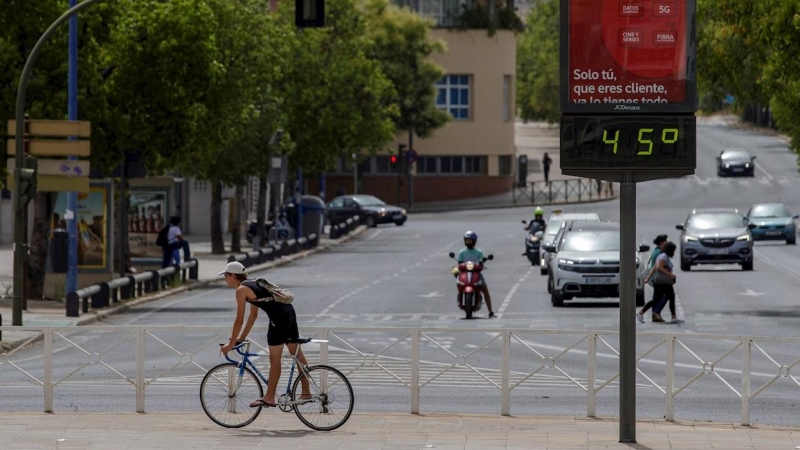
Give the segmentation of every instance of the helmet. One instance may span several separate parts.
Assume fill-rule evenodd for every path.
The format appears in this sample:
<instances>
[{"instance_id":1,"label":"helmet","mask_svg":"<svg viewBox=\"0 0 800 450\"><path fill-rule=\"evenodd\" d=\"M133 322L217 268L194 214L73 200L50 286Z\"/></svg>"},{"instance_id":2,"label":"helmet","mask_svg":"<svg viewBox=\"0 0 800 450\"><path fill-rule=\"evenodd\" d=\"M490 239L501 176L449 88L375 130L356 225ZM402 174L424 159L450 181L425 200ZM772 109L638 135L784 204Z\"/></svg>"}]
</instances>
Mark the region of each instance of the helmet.
<instances>
[{"instance_id":1,"label":"helmet","mask_svg":"<svg viewBox=\"0 0 800 450\"><path fill-rule=\"evenodd\" d=\"M544 210L540 207L536 207L534 213L535 216L539 216L544 214Z\"/></svg>"},{"instance_id":2,"label":"helmet","mask_svg":"<svg viewBox=\"0 0 800 450\"><path fill-rule=\"evenodd\" d=\"M478 236L477 235L474 231L467 231L464 235L465 244L466 244L466 240L469 239L472 241L473 245L476 245L477 243Z\"/></svg>"}]
</instances>

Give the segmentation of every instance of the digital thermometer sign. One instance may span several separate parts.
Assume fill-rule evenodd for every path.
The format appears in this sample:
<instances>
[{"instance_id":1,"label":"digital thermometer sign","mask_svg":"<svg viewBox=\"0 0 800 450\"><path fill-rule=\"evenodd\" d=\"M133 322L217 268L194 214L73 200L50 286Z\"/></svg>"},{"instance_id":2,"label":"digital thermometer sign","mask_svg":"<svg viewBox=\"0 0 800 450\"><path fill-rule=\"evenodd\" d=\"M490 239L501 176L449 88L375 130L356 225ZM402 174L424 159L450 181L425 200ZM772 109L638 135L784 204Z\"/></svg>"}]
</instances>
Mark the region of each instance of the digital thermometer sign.
<instances>
[{"instance_id":1,"label":"digital thermometer sign","mask_svg":"<svg viewBox=\"0 0 800 450\"><path fill-rule=\"evenodd\" d=\"M695 0L561 0L561 109L563 114L582 114L605 113L615 114L642 113L688 113L696 111L695 66L696 41L695 36Z\"/></svg>"}]
</instances>

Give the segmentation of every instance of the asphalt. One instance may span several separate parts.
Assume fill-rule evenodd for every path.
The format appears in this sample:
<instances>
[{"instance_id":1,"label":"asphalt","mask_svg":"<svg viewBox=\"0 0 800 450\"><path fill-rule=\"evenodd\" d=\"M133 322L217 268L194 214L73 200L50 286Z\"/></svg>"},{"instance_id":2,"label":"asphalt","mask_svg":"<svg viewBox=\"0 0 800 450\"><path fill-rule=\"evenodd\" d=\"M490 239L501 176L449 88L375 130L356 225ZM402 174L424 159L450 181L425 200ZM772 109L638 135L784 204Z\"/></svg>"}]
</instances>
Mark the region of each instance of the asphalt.
<instances>
[{"instance_id":1,"label":"asphalt","mask_svg":"<svg viewBox=\"0 0 800 450\"><path fill-rule=\"evenodd\" d=\"M316 432L305 427L294 415L271 411L263 413L256 422L243 429L227 429L216 426L202 413L145 413L8 413L0 415L0 449L174 449L200 448L361 449L573 449L760 449L800 449L800 428L761 426L745 426L729 423L650 420L636 422L636 443L619 443L619 421L614 418L507 416L472 414L467 415L355 413L343 427L331 432ZM77 326L95 322L109 315L123 313L134 305L221 281L216 274L227 257L203 253L205 241L196 241L196 254L200 262L200 281L192 284L103 310L91 311L78 318L66 318L63 303L48 301L29 301L23 319L25 327ZM5 355L18 345L37 340L37 333L10 331L11 299L0 299L0 311L4 324L0 355L0 364L5 362ZM428 211L507 206L513 199L496 197L465 202L442 203L418 209ZM250 269L265 270L333 247L361 233L362 228L338 241L324 239L317 248ZM0 248L0 281L7 285L13 253L10 248ZM548 148L548 144L523 148L529 159L537 158ZM551 134L552 127L533 124L531 128ZM527 181L537 181L544 176L534 170ZM550 177L558 179L560 174L553 172Z\"/></svg>"}]
</instances>

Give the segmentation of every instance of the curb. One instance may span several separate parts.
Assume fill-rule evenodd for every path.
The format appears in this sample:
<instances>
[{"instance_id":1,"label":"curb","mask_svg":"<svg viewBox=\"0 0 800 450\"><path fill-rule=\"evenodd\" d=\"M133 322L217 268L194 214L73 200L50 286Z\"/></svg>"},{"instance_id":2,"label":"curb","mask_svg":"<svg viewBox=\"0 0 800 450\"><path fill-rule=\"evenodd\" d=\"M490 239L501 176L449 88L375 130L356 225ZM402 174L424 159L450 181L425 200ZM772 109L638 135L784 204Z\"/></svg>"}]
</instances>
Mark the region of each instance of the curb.
<instances>
[{"instance_id":1,"label":"curb","mask_svg":"<svg viewBox=\"0 0 800 450\"><path fill-rule=\"evenodd\" d=\"M409 210L408 214L439 213L470 210L501 209L522 208L537 205L534 203L529 203L505 204L485 204L458 206L443 206L438 208L434 208L422 210ZM536 206L556 207L560 206L584 204L589 204L615 200L619 198L618 193L610 197L562 203L541 204Z\"/></svg>"},{"instance_id":2,"label":"curb","mask_svg":"<svg viewBox=\"0 0 800 450\"><path fill-rule=\"evenodd\" d=\"M176 288L128 301L108 309L100 310L88 317L75 321L71 326L85 326L103 320L109 316L122 313L136 306L195 289L202 288L214 283L223 282L222 278L212 279L201 280ZM290 264L299 259L337 247L361 234L366 230L366 226L361 225L352 232L337 240L332 240L327 244L284 257L278 260L248 267L248 272L253 272L265 271L275 267L279 267ZM44 338L41 332L33 336L9 342L0 342L0 351L9 352L25 344L33 344Z\"/></svg>"}]
</instances>

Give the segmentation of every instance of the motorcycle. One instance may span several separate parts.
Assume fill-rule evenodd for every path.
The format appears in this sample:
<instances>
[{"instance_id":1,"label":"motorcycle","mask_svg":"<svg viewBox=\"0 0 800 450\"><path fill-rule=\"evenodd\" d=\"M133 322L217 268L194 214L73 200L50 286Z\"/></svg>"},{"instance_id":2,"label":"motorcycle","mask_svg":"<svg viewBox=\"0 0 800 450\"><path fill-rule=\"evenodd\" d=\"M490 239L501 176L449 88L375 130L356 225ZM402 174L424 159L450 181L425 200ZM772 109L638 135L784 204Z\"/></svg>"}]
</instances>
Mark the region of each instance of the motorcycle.
<instances>
[{"instance_id":1,"label":"motorcycle","mask_svg":"<svg viewBox=\"0 0 800 450\"><path fill-rule=\"evenodd\" d=\"M453 268L452 272L457 282L458 293L457 297L459 308L465 311L467 319L472 319L473 313L481 309L483 301L483 295L478 287L484 282L480 274L484 267L485 262L494 258L491 254L480 262L466 261L468 262L461 262ZM455 259L455 255L452 251L449 256Z\"/></svg>"},{"instance_id":2,"label":"motorcycle","mask_svg":"<svg viewBox=\"0 0 800 450\"><path fill-rule=\"evenodd\" d=\"M540 224L535 223L528 232L525 239L525 252L522 256L526 256L532 265L537 266L540 264L541 252L541 244L543 236L543 230ZM522 223L527 225L527 221L522 220Z\"/></svg>"}]
</instances>

